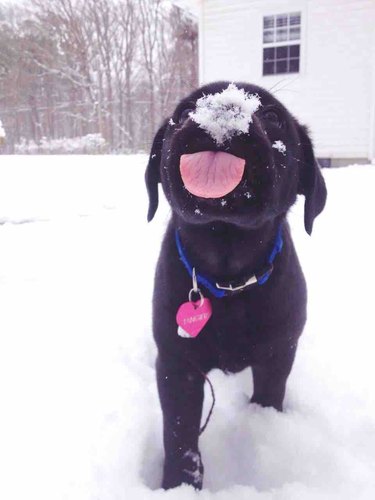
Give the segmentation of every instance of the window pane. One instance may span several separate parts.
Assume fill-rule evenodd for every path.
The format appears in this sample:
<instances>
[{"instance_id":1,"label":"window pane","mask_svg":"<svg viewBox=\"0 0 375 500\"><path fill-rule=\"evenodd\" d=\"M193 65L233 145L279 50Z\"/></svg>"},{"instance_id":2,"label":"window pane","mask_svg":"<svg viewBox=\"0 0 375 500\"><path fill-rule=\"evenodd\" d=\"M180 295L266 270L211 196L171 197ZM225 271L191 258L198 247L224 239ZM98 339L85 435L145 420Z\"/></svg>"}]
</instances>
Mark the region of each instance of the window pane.
<instances>
[{"instance_id":1,"label":"window pane","mask_svg":"<svg viewBox=\"0 0 375 500\"><path fill-rule=\"evenodd\" d=\"M265 62L263 65L263 75L275 74L275 63L273 62Z\"/></svg>"},{"instance_id":2,"label":"window pane","mask_svg":"<svg viewBox=\"0 0 375 500\"><path fill-rule=\"evenodd\" d=\"M299 13L291 13L289 16L289 24L292 25L297 25L301 24L301 14Z\"/></svg>"},{"instance_id":3,"label":"window pane","mask_svg":"<svg viewBox=\"0 0 375 500\"><path fill-rule=\"evenodd\" d=\"M280 47L277 47L276 50L276 58L279 59L286 59L288 56L288 46L284 46Z\"/></svg>"},{"instance_id":4,"label":"window pane","mask_svg":"<svg viewBox=\"0 0 375 500\"><path fill-rule=\"evenodd\" d=\"M289 46L289 53L290 57L299 57L300 53L300 46L298 45L293 45Z\"/></svg>"},{"instance_id":5,"label":"window pane","mask_svg":"<svg viewBox=\"0 0 375 500\"><path fill-rule=\"evenodd\" d=\"M275 48L273 47L271 48L267 48L263 49L263 58L264 62L267 61L274 60L275 58Z\"/></svg>"},{"instance_id":6,"label":"window pane","mask_svg":"<svg viewBox=\"0 0 375 500\"><path fill-rule=\"evenodd\" d=\"M274 26L274 16L267 16L263 18L263 25L264 29L273 28Z\"/></svg>"},{"instance_id":7,"label":"window pane","mask_svg":"<svg viewBox=\"0 0 375 500\"><path fill-rule=\"evenodd\" d=\"M268 31L264 31L263 38L263 42L266 43L270 43L274 42L274 31L272 30L266 30Z\"/></svg>"},{"instance_id":8,"label":"window pane","mask_svg":"<svg viewBox=\"0 0 375 500\"><path fill-rule=\"evenodd\" d=\"M287 60L283 60L279 61L276 61L276 73L286 73L287 71Z\"/></svg>"},{"instance_id":9,"label":"window pane","mask_svg":"<svg viewBox=\"0 0 375 500\"><path fill-rule=\"evenodd\" d=\"M288 16L286 15L280 15L276 16L276 26L278 27L287 26L288 24Z\"/></svg>"},{"instance_id":10,"label":"window pane","mask_svg":"<svg viewBox=\"0 0 375 500\"><path fill-rule=\"evenodd\" d=\"M289 40L295 40L300 39L300 27L293 27L295 28L290 28L289 35Z\"/></svg>"},{"instance_id":11,"label":"window pane","mask_svg":"<svg viewBox=\"0 0 375 500\"><path fill-rule=\"evenodd\" d=\"M288 38L288 30L283 28L281 29L277 29L276 34L276 40L277 42L282 41L286 41Z\"/></svg>"},{"instance_id":12,"label":"window pane","mask_svg":"<svg viewBox=\"0 0 375 500\"><path fill-rule=\"evenodd\" d=\"M289 62L289 72L299 72L299 59L291 59Z\"/></svg>"}]
</instances>

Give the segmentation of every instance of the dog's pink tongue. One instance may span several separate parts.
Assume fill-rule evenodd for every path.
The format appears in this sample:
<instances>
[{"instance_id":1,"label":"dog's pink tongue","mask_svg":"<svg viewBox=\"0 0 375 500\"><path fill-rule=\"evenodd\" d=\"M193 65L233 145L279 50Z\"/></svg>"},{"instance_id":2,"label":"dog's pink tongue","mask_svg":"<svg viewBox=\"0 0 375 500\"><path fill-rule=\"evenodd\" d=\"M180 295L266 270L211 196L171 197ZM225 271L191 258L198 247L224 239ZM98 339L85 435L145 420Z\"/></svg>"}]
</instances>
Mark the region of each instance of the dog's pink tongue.
<instances>
[{"instance_id":1,"label":"dog's pink tongue","mask_svg":"<svg viewBox=\"0 0 375 500\"><path fill-rule=\"evenodd\" d=\"M187 190L194 195L205 198L219 198L224 196L230 192L240 183L245 167L245 160L224 152L203 151L198 153L182 155L180 161L180 170L183 182Z\"/></svg>"}]
</instances>

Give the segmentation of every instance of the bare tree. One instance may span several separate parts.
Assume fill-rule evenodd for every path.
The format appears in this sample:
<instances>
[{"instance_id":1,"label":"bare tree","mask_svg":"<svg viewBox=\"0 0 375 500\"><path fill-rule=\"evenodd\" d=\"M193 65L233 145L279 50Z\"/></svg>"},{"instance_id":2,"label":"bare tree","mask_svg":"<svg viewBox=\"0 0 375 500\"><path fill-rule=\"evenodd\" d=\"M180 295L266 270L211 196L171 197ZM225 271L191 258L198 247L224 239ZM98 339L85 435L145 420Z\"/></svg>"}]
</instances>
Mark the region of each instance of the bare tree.
<instances>
[{"instance_id":1,"label":"bare tree","mask_svg":"<svg viewBox=\"0 0 375 500\"><path fill-rule=\"evenodd\" d=\"M115 45L117 48L117 56L115 62L116 81L120 107L119 126L121 132L121 136L120 144L124 139L127 146L131 151L134 146L133 111L133 90L136 86L134 71L136 52L136 48L138 40L137 17L134 1L130 0L126 0L119 3L117 7L117 13L120 26L115 38Z\"/></svg>"},{"instance_id":2,"label":"bare tree","mask_svg":"<svg viewBox=\"0 0 375 500\"><path fill-rule=\"evenodd\" d=\"M161 0L139 0L139 13L140 27L142 42L142 51L144 60L144 64L148 79L148 86L150 106L150 128L151 134L155 127L156 116L155 101L155 77L157 52L158 32L160 27L161 7Z\"/></svg>"},{"instance_id":3,"label":"bare tree","mask_svg":"<svg viewBox=\"0 0 375 500\"><path fill-rule=\"evenodd\" d=\"M113 151L134 151L147 147L162 116L166 116L179 98L196 85L197 37L195 22L180 10L159 0L40 0L29 0L28 8L19 8L16 16L14 8L0 7L0 101L3 117L11 143L19 142L22 137L38 142L56 138L80 136L98 132L104 137Z\"/></svg>"}]
</instances>

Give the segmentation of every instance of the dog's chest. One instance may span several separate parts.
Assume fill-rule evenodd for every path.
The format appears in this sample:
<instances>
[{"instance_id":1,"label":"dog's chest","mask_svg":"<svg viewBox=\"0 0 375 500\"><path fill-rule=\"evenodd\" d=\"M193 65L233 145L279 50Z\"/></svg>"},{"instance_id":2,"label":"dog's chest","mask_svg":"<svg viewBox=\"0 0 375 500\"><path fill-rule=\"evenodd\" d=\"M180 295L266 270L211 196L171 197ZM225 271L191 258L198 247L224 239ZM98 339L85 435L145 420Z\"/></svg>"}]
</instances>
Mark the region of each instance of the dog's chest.
<instances>
[{"instance_id":1,"label":"dog's chest","mask_svg":"<svg viewBox=\"0 0 375 500\"><path fill-rule=\"evenodd\" d=\"M252 364L260 363L272 355L272 344L274 339L280 332L279 328L267 321L267 315L262 313L265 309L260 300L253 300L245 295L241 297L237 297L233 300L225 300L216 301L213 305L213 313L212 318L200 335L207 355L215 367L231 372L237 372Z\"/></svg>"}]
</instances>

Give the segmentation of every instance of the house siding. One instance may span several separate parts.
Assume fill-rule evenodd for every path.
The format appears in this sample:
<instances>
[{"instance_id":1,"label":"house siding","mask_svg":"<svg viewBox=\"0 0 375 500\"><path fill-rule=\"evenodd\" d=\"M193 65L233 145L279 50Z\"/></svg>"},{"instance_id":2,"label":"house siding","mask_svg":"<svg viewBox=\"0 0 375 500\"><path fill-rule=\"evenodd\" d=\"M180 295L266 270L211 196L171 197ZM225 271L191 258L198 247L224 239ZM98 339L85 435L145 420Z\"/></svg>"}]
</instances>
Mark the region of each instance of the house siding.
<instances>
[{"instance_id":1,"label":"house siding","mask_svg":"<svg viewBox=\"0 0 375 500\"><path fill-rule=\"evenodd\" d=\"M375 147L374 126L375 60L374 51L375 2L371 0L279 0L239 0L228 2L224 0L203 0L200 4L200 30L201 78L202 83L222 79L252 82L272 91L300 121L308 125L311 131L318 156L336 158L369 158L373 156ZM302 15L301 54L301 67L299 74L262 76L262 41L263 15L300 11Z\"/></svg>"}]
</instances>

